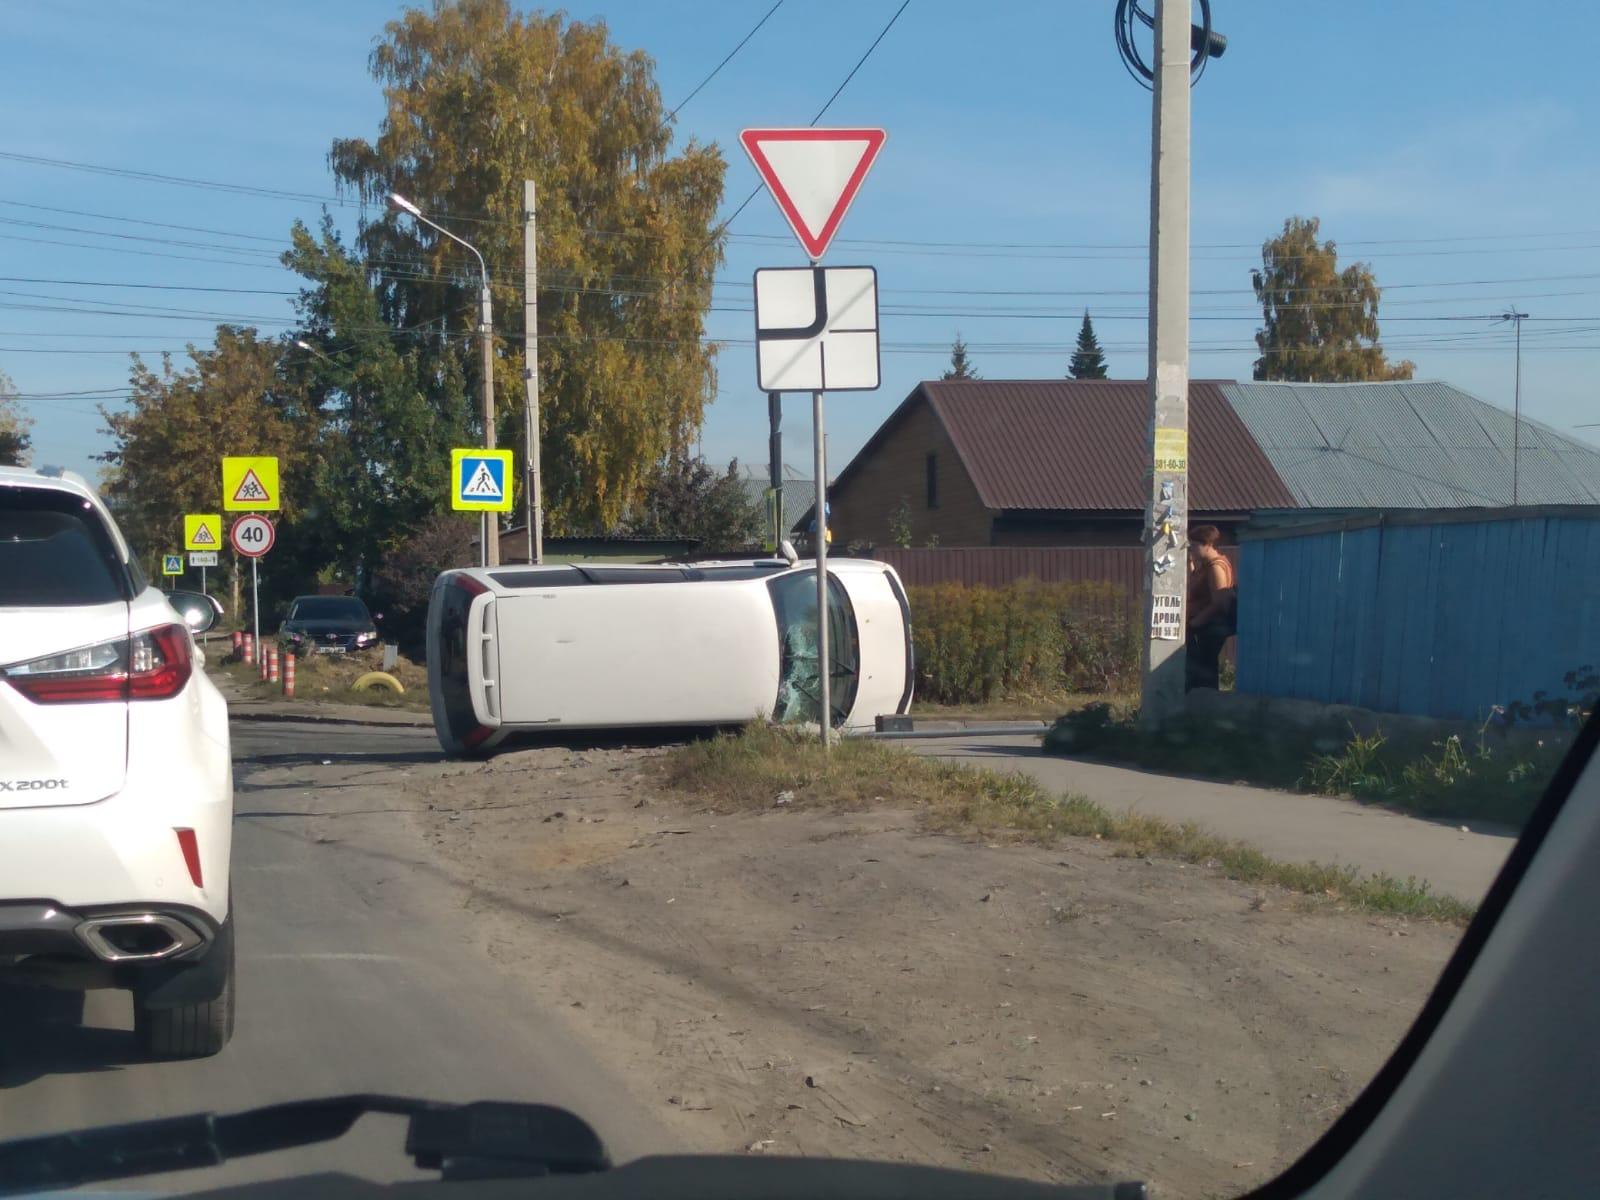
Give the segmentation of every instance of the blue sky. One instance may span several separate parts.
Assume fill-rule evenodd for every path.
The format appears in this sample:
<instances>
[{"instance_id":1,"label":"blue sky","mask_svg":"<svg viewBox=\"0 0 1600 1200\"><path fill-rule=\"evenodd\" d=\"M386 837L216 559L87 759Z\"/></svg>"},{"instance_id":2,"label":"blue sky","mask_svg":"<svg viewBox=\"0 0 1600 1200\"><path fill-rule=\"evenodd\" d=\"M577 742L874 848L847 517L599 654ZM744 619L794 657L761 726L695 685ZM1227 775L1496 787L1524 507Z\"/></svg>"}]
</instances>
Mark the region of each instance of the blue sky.
<instances>
[{"instance_id":1,"label":"blue sky","mask_svg":"<svg viewBox=\"0 0 1600 1200\"><path fill-rule=\"evenodd\" d=\"M1600 140L1592 136L1600 84L1583 55L1557 52L1600 36L1600 7L1508 9L1502 4L1215 0L1216 23L1231 43L1194 92L1192 374L1248 378L1257 321L1247 272L1288 214L1318 215L1347 260L1369 260L1386 290L1381 316L1390 353L1493 402L1510 406L1514 368L1508 329L1477 318L1518 303L1525 311L1523 399L1526 414L1562 429L1599 420L1600 316ZM1150 97L1124 74L1111 39L1111 0L915 0L830 111L826 123L883 125L891 135L828 260L877 265L886 315L883 389L829 402L830 463L836 472L918 380L938 375L959 330L986 378L1061 376L1085 305L1092 310L1115 377L1143 377ZM383 106L365 64L377 33L403 6L371 0L253 4L57 0L0 6L0 108L12 115L0 151L332 196L324 155L335 136L373 135ZM269 332L285 327L289 296L134 288L138 284L293 292L296 281L273 261L293 218L315 219L316 203L194 189L0 159L0 365L25 396L126 387L128 349L153 353L208 341L218 319L258 319ZM681 115L678 134L717 142L729 157L725 213L757 182L735 139L742 126L805 124L877 34L900 0L789 0ZM576 19L605 18L619 44L651 53L669 106L685 96L768 8L771 0L583 0L568 9ZM708 458L764 461L765 410L747 345L722 351L719 392L703 433ZM752 269L804 261L765 194L734 223L717 304L747 310ZM93 398L31 398L37 461L84 468L105 443ZM797 396L786 405L790 462L809 462L809 405ZM712 312L711 336L750 339L748 312ZM219 230L205 235L130 223L130 218Z\"/></svg>"}]
</instances>

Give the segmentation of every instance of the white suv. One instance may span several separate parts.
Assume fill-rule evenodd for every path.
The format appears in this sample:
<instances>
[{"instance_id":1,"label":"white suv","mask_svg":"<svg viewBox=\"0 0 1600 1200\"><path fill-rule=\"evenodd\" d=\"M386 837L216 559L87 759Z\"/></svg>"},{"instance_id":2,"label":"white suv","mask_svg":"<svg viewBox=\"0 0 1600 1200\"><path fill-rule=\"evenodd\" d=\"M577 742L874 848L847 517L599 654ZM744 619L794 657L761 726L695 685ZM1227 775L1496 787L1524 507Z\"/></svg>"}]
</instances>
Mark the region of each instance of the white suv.
<instances>
[{"instance_id":1,"label":"white suv","mask_svg":"<svg viewBox=\"0 0 1600 1200\"><path fill-rule=\"evenodd\" d=\"M234 944L229 882L233 802L227 704L205 674L190 630L208 629L216 613L199 594L165 594L149 585L102 500L72 473L0 467L0 984L23 977L52 987L127 987L133 994L135 1031L146 1053L169 1058L214 1054L231 1035L234 1009Z\"/></svg>"}]
</instances>

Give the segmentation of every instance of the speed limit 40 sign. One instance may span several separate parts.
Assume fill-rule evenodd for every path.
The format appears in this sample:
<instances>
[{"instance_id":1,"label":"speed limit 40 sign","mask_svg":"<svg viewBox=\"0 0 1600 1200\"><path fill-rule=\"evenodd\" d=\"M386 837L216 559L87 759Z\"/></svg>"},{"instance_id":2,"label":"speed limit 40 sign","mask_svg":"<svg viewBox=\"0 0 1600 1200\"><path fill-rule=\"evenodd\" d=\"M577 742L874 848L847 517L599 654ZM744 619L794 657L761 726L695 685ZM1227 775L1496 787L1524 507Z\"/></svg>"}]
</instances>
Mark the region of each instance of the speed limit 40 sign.
<instances>
[{"instance_id":1,"label":"speed limit 40 sign","mask_svg":"<svg viewBox=\"0 0 1600 1200\"><path fill-rule=\"evenodd\" d=\"M270 519L258 514L248 514L235 521L230 530L230 542L236 552L246 557L257 558L266 554L273 546L275 539L275 529Z\"/></svg>"}]
</instances>

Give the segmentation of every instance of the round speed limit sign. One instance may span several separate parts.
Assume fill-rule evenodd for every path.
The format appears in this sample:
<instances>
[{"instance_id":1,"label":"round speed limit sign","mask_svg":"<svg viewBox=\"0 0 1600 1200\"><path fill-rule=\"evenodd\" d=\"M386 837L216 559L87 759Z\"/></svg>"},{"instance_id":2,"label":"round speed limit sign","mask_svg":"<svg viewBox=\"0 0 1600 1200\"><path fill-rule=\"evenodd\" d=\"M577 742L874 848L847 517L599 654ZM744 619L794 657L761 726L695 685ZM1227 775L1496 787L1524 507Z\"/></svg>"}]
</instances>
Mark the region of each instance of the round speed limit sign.
<instances>
[{"instance_id":1,"label":"round speed limit sign","mask_svg":"<svg viewBox=\"0 0 1600 1200\"><path fill-rule=\"evenodd\" d=\"M246 557L257 558L266 554L273 546L275 539L275 528L268 518L259 514L247 514L234 522L230 530L230 542L235 551Z\"/></svg>"}]
</instances>

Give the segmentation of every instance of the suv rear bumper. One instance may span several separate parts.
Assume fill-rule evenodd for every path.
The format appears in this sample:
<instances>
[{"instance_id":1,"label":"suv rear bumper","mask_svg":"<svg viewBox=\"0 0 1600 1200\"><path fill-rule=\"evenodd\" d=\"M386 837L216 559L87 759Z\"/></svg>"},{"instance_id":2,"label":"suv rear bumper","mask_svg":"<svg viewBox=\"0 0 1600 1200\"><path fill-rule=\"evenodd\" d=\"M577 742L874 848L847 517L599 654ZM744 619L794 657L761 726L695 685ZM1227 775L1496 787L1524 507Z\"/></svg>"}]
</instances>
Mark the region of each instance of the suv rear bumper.
<instances>
[{"instance_id":1,"label":"suv rear bumper","mask_svg":"<svg viewBox=\"0 0 1600 1200\"><path fill-rule=\"evenodd\" d=\"M80 989L117 986L131 989L146 1007L163 1008L214 1000L224 988L233 958L233 922L231 916L219 923L202 910L182 906L123 904L74 910L47 900L0 901L0 978L11 971L41 986ZM104 922L146 915L156 916L190 932L191 942L169 956L140 958L110 957L91 931Z\"/></svg>"},{"instance_id":2,"label":"suv rear bumper","mask_svg":"<svg viewBox=\"0 0 1600 1200\"><path fill-rule=\"evenodd\" d=\"M76 910L49 900L0 901L0 959L34 956L78 960L94 960L120 966L162 962L193 961L205 957L221 926L203 910L167 904L121 904ZM143 946L122 945L117 931L126 929L134 933Z\"/></svg>"},{"instance_id":3,"label":"suv rear bumper","mask_svg":"<svg viewBox=\"0 0 1600 1200\"><path fill-rule=\"evenodd\" d=\"M0 809L0 905L47 900L78 913L136 910L158 912L202 912L213 930L228 916L233 805L225 747L216 747L216 764L186 762L169 742L164 772L142 767L118 794L90 804ZM200 882L192 877L177 830L193 830Z\"/></svg>"}]
</instances>

